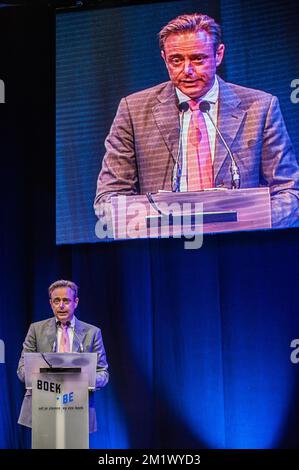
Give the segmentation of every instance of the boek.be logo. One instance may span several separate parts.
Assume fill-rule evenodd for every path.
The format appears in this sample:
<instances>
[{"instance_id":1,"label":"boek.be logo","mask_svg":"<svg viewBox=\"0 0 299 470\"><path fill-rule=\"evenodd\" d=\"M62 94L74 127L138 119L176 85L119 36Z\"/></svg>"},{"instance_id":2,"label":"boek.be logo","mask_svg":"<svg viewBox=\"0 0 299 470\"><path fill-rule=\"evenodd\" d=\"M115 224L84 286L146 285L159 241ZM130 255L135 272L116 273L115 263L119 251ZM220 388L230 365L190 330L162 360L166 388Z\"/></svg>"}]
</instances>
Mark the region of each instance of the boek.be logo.
<instances>
[{"instance_id":1,"label":"boek.be logo","mask_svg":"<svg viewBox=\"0 0 299 470\"><path fill-rule=\"evenodd\" d=\"M63 394L61 390L61 384L56 383L38 379L37 382L37 389L42 391L51 392L57 394L57 400L61 401L62 404L66 404L70 403L74 401L74 392L71 392Z\"/></svg>"}]
</instances>

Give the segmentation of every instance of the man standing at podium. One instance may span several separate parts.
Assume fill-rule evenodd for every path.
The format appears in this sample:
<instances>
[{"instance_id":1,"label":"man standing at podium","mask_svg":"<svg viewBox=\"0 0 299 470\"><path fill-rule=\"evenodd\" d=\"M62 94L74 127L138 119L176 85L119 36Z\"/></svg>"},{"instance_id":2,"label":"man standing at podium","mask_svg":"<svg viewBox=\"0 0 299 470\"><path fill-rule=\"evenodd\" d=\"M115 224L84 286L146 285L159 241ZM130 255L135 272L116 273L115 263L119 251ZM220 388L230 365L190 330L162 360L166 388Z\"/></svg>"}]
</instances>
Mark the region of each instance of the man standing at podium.
<instances>
[{"instance_id":1,"label":"man standing at podium","mask_svg":"<svg viewBox=\"0 0 299 470\"><path fill-rule=\"evenodd\" d=\"M96 378L96 389L100 389L107 384L109 377L105 350L100 329L90 324L78 320L74 314L79 302L78 293L78 287L74 282L66 280L58 280L49 286L49 299L54 317L31 324L23 344L23 348L17 371L17 375L22 382L25 382L24 357L24 352L94 352L98 354ZM19 418L18 423L25 426L31 427L32 421L32 401L31 390L27 390L23 402ZM97 429L97 425L93 394L91 393L89 397L89 431L94 433Z\"/></svg>"},{"instance_id":2,"label":"man standing at podium","mask_svg":"<svg viewBox=\"0 0 299 470\"><path fill-rule=\"evenodd\" d=\"M196 13L177 17L168 23L159 33L161 54L170 77L169 81L123 98L120 103L108 136L105 142L106 150L98 180L94 206L97 217L101 217L111 196L120 194L127 195L154 193L160 190L177 191L198 191L215 188L251 188L268 185L271 195L272 225L276 227L292 226L299 221L299 167L283 119L277 98L264 92L227 83L216 74L217 67L222 63L225 47L221 40L221 28L213 19L206 15ZM223 140L217 132L215 126L220 130Z\"/></svg>"}]
</instances>

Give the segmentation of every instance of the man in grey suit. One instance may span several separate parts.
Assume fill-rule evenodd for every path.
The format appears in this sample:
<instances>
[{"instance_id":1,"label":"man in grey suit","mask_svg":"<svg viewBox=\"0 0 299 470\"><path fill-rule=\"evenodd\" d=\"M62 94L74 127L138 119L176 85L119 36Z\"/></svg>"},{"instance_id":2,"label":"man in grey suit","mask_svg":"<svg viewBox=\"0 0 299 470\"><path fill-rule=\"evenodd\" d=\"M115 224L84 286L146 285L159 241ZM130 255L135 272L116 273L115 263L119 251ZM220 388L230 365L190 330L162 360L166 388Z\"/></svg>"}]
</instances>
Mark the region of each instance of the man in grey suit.
<instances>
[{"instance_id":1,"label":"man in grey suit","mask_svg":"<svg viewBox=\"0 0 299 470\"><path fill-rule=\"evenodd\" d=\"M25 383L24 358L24 352L63 352L67 351L74 352L96 352L98 356L97 362L96 385L96 389L100 389L107 384L109 377L105 350L100 329L90 324L78 320L74 315L75 309L77 308L79 300L78 295L78 286L73 282L65 280L58 280L49 287L49 298L54 317L31 324L23 344L23 348L19 362L17 372L19 379ZM31 390L27 390L25 394L19 418L18 423L31 428L32 420L32 401ZM97 426L93 392L89 394L89 432L96 432Z\"/></svg>"},{"instance_id":2,"label":"man in grey suit","mask_svg":"<svg viewBox=\"0 0 299 470\"><path fill-rule=\"evenodd\" d=\"M97 217L101 217L106 203L110 201L111 196L119 194L131 195L162 190L173 191L173 179L178 161L180 128L183 137L181 154L183 171L178 191L188 191L188 173L186 139L190 110L184 112L185 118L183 122L180 104L191 99L197 101L209 101L210 113L232 151L239 168L241 188L270 186L272 217L272 227L286 227L296 225L299 220L299 166L283 120L277 98L264 92L235 85L224 81L216 74L216 70L223 60L225 47L221 40L221 27L211 18L203 14L181 15L167 24L159 33L161 53L169 74L170 81L131 95L122 99L105 144L106 150L98 180L94 206ZM230 157L209 119L204 115L210 144L213 172L213 188L231 188L232 181Z\"/></svg>"}]
</instances>

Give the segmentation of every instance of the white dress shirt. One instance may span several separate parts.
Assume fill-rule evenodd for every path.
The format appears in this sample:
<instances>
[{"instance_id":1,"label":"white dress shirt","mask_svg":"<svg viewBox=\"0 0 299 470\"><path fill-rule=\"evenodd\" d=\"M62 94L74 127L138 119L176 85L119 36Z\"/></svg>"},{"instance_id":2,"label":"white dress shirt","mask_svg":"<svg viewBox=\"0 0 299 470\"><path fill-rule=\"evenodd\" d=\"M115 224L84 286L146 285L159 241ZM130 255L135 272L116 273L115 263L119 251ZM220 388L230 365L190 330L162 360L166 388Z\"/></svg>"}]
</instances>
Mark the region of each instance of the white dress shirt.
<instances>
[{"instance_id":1,"label":"white dress shirt","mask_svg":"<svg viewBox=\"0 0 299 470\"><path fill-rule=\"evenodd\" d=\"M182 173L180 183L180 191L187 191L187 144L188 130L191 117L191 110L189 109L185 112L180 114L180 126L182 126ZM218 105L219 91L219 84L216 76L214 83L211 89L206 94L201 97L199 101L207 100L210 104L210 114L217 126ZM206 113L203 113L209 138L212 161L212 163L214 162L216 135L216 131L214 127ZM186 95L176 88L176 91L179 103L190 101L191 98Z\"/></svg>"}]
</instances>

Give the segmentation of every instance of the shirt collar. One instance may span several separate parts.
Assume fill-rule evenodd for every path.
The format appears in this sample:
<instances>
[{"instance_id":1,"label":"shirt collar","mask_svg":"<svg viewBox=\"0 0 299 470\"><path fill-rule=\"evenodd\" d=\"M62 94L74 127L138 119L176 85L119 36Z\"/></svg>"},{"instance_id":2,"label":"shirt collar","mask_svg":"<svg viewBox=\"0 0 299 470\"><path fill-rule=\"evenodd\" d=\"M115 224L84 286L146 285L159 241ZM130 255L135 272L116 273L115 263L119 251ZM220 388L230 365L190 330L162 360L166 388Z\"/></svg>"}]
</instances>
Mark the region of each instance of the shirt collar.
<instances>
[{"instance_id":1,"label":"shirt collar","mask_svg":"<svg viewBox=\"0 0 299 470\"><path fill-rule=\"evenodd\" d=\"M200 101L206 100L207 101L212 104L216 104L217 101L219 96L219 84L217 76L215 76L214 84L213 85L209 91L204 95L200 97ZM185 102L190 100L191 98L186 95L183 93L177 88L175 88L179 103Z\"/></svg>"}]
</instances>

